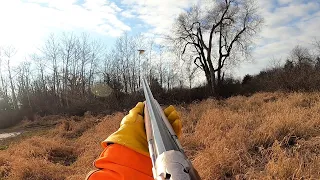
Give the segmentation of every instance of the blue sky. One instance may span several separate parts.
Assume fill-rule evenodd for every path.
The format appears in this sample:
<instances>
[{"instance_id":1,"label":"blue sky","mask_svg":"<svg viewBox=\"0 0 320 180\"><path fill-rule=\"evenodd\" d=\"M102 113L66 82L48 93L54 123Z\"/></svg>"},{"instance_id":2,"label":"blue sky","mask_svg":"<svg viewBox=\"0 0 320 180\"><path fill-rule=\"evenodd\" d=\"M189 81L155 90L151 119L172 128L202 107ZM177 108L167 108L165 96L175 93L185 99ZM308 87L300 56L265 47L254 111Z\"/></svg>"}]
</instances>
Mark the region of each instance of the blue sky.
<instances>
[{"instance_id":1,"label":"blue sky","mask_svg":"<svg viewBox=\"0 0 320 180\"><path fill-rule=\"evenodd\" d=\"M90 33L94 37L101 39L107 46L112 46L116 38L120 36L126 31L130 34L143 34L149 37L168 32L175 18L180 13L194 4L202 4L209 0L0 0L0 46L5 46L12 45L18 50L17 61L37 50L50 33L73 32L77 33L84 32ZM255 61L244 63L234 69L234 76L242 76L248 73L252 74L257 73L264 68L270 65L274 58L285 60L292 48L297 45L312 47L312 43L316 38L320 39L320 0L258 0L259 11L265 19L265 24L259 36L255 41L256 47L252 55Z\"/></svg>"}]
</instances>

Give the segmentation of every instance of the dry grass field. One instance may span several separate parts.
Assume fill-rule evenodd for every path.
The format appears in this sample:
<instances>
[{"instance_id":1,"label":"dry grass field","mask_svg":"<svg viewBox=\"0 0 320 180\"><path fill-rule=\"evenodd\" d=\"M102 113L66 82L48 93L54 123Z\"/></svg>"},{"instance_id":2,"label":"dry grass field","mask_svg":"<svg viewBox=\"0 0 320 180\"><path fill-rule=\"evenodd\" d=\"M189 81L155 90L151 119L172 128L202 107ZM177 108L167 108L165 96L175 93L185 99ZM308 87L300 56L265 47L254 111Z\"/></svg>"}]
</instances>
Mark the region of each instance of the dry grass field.
<instances>
[{"instance_id":1,"label":"dry grass field","mask_svg":"<svg viewBox=\"0 0 320 180\"><path fill-rule=\"evenodd\" d=\"M220 179L320 179L320 93L293 93L289 94L279 93L259 93L249 97L238 96L223 101L209 100L184 106L177 107L182 117L183 125L183 135L181 139L182 144L203 180ZM17 180L21 179L32 180L75 180L84 179L85 175L93 168L92 163L102 150L99 143L117 129L124 113L117 113L113 115L102 117L94 117L88 114L83 117L60 118L55 116L44 119L40 119L34 122L23 122L20 127L29 127L33 124L45 121L51 124L53 128L34 132L32 135L14 138L8 143L8 147L0 151L0 179Z\"/></svg>"}]
</instances>

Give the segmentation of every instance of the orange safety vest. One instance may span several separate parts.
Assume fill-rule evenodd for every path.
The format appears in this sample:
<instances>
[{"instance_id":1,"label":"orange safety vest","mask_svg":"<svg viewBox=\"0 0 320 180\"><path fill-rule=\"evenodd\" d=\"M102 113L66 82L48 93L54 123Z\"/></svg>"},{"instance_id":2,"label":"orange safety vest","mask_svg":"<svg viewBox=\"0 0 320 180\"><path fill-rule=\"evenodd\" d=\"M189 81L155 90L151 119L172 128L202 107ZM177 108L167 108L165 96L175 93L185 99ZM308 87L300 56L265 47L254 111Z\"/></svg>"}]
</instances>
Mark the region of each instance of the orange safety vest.
<instances>
[{"instance_id":1,"label":"orange safety vest","mask_svg":"<svg viewBox=\"0 0 320 180\"><path fill-rule=\"evenodd\" d=\"M99 169L89 173L86 179L89 180L153 180L152 171L152 165L150 157L148 157L126 147L118 144L111 144L106 147L100 155L98 159L94 162L94 166Z\"/></svg>"}]
</instances>

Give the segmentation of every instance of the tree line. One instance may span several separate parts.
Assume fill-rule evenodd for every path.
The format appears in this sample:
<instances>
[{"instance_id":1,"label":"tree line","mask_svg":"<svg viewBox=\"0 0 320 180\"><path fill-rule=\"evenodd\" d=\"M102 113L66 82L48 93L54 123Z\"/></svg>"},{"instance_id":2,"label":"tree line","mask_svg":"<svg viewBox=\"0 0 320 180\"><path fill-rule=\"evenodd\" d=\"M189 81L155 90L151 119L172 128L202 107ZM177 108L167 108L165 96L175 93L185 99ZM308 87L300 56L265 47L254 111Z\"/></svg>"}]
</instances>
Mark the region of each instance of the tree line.
<instances>
[{"instance_id":1,"label":"tree line","mask_svg":"<svg viewBox=\"0 0 320 180\"><path fill-rule=\"evenodd\" d=\"M157 45L152 39L141 36L143 35L132 36L125 34L117 39L112 48L104 46L102 42L92 38L87 34L63 33L61 34L51 34L44 43L37 53L32 54L18 65L13 65L17 51L14 47L2 47L0 51L0 110L2 126L6 126L5 120L8 125L25 117L33 119L34 113L43 116L51 114L58 114L81 115L87 111L110 113L111 111L122 110L131 107L135 102L143 100L141 86L142 78L146 77L157 91L166 92L177 86L185 86L185 81L189 81L188 85L191 89L196 72L191 63L187 63L181 62L171 49ZM97 95L93 92L99 84L109 88L112 92L106 97ZM168 59L168 56L173 57L173 59Z\"/></svg>"},{"instance_id":2,"label":"tree line","mask_svg":"<svg viewBox=\"0 0 320 180\"><path fill-rule=\"evenodd\" d=\"M273 67L267 69L262 71L258 74L253 76L251 75L247 75L243 78L242 82L243 90L246 94L251 94L255 92L262 91L267 91L272 92L276 91L295 92L299 91L306 92L319 91L320 89L320 41L314 41L314 47L315 51L313 52L309 49L305 47L298 45L292 49L288 56L284 64L278 63L274 64Z\"/></svg>"}]
</instances>

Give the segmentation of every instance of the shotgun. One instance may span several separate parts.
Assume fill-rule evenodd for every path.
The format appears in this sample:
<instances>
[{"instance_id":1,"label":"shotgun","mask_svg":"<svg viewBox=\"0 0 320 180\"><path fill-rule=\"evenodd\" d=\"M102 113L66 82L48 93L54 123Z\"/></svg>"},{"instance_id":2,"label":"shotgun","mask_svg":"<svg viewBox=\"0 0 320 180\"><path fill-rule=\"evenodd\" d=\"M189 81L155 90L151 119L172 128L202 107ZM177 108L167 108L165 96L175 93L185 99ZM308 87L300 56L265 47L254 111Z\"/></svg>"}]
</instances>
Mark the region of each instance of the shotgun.
<instances>
[{"instance_id":1,"label":"shotgun","mask_svg":"<svg viewBox=\"0 0 320 180\"><path fill-rule=\"evenodd\" d=\"M185 154L181 145L172 127L160 106L158 102L154 98L145 78L144 78L142 82L145 98L146 99L144 112L145 124L146 131L148 143L148 147L153 166L152 170L154 179L159 180L198 180L200 179L197 172L193 167L192 164Z\"/></svg>"}]
</instances>

